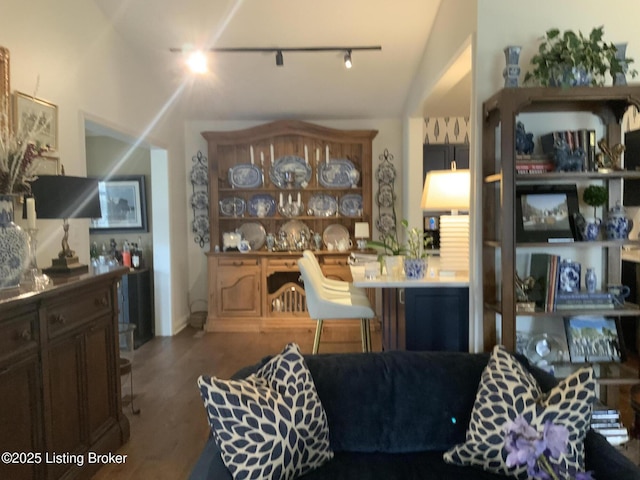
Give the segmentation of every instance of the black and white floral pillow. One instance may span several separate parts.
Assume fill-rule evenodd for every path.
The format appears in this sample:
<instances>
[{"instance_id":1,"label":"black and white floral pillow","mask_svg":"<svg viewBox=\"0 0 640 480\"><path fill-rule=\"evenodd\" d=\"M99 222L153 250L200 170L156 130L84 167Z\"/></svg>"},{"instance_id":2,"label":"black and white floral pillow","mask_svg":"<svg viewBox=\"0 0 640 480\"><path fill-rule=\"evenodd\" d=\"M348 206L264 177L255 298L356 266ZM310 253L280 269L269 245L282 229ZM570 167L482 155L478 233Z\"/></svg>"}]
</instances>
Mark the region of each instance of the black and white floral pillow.
<instances>
[{"instance_id":1,"label":"black and white floral pillow","mask_svg":"<svg viewBox=\"0 0 640 480\"><path fill-rule=\"evenodd\" d=\"M444 461L458 465L477 466L491 472L526 479L526 466L506 467L506 453L504 449L506 424L521 415L535 430L541 431L546 421L566 427L569 432L568 451L561 456L561 466L570 471L584 471L584 441L590 422L592 404L595 400L595 379L592 367L583 367L563 380L546 395L541 391L535 379L520 362L501 346L496 346L482 374L464 443L455 446L444 453Z\"/></svg>"},{"instance_id":2,"label":"black and white floral pillow","mask_svg":"<svg viewBox=\"0 0 640 480\"><path fill-rule=\"evenodd\" d=\"M297 345L292 343L286 346L282 352L270 360L254 374L242 380L223 380L206 376L199 377L198 384L214 437L222 453L223 461L235 479L292 479L318 467L333 457L329 442L329 433L326 415L322 406L310 373Z\"/></svg>"}]
</instances>

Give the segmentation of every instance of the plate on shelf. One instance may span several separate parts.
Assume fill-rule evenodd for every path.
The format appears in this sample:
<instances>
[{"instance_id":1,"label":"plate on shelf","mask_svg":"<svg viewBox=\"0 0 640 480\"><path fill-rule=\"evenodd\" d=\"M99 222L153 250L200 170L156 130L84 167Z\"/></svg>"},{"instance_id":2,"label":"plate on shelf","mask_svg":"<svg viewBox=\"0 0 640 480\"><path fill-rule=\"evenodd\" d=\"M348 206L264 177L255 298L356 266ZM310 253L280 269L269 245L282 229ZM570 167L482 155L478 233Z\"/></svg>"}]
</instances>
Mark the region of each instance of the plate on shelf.
<instances>
[{"instance_id":1,"label":"plate on shelf","mask_svg":"<svg viewBox=\"0 0 640 480\"><path fill-rule=\"evenodd\" d=\"M327 163L321 163L318 168L319 172L319 183L327 188L349 188L353 186L357 186L360 177L360 173L352 162L347 159L332 159Z\"/></svg>"},{"instance_id":2,"label":"plate on shelf","mask_svg":"<svg viewBox=\"0 0 640 480\"><path fill-rule=\"evenodd\" d=\"M321 217L327 217L336 215L338 208L338 203L335 197L327 194L315 194L310 197L308 204L310 215Z\"/></svg>"},{"instance_id":3,"label":"plate on shelf","mask_svg":"<svg viewBox=\"0 0 640 480\"><path fill-rule=\"evenodd\" d=\"M192 194L191 200L191 204L194 209L207 209L209 200L207 192L203 191L197 191Z\"/></svg>"},{"instance_id":4,"label":"plate on shelf","mask_svg":"<svg viewBox=\"0 0 640 480\"><path fill-rule=\"evenodd\" d=\"M333 245L339 244L349 244L349 233L348 229L344 226L340 224L331 224L325 228L322 236L324 244L328 248L329 243Z\"/></svg>"},{"instance_id":5,"label":"plate on shelf","mask_svg":"<svg viewBox=\"0 0 640 480\"><path fill-rule=\"evenodd\" d=\"M290 220L285 223L280 227L279 232L283 232L287 234L287 238L290 242L292 239L295 241L299 240L302 232L305 234L307 239L311 239L310 231L308 227L304 222L297 220Z\"/></svg>"},{"instance_id":6,"label":"plate on shelf","mask_svg":"<svg viewBox=\"0 0 640 480\"><path fill-rule=\"evenodd\" d=\"M362 195L358 194L349 194L341 196L339 204L339 209L340 213L344 216L353 217L357 217L362 216L363 208L363 200Z\"/></svg>"},{"instance_id":7,"label":"plate on shelf","mask_svg":"<svg viewBox=\"0 0 640 480\"><path fill-rule=\"evenodd\" d=\"M229 169L228 178L229 183L232 187L239 188L256 188L261 186L263 182L263 174L260 168L252 164L239 164Z\"/></svg>"},{"instance_id":8,"label":"plate on shelf","mask_svg":"<svg viewBox=\"0 0 640 480\"><path fill-rule=\"evenodd\" d=\"M223 216L232 217L239 217L245 214L246 205L245 200L239 197L225 197L219 201L220 212Z\"/></svg>"},{"instance_id":9,"label":"plate on shelf","mask_svg":"<svg viewBox=\"0 0 640 480\"><path fill-rule=\"evenodd\" d=\"M269 172L269 176L273 184L282 189L287 188L306 188L312 175L312 170L310 165L305 162L304 158L290 155L277 159L273 164ZM286 178L290 176L290 181Z\"/></svg>"},{"instance_id":10,"label":"plate on shelf","mask_svg":"<svg viewBox=\"0 0 640 480\"><path fill-rule=\"evenodd\" d=\"M194 185L204 186L208 184L208 171L207 166L199 163L194 165L191 171L190 175L191 183Z\"/></svg>"},{"instance_id":11,"label":"plate on shelf","mask_svg":"<svg viewBox=\"0 0 640 480\"><path fill-rule=\"evenodd\" d=\"M276 211L276 201L271 195L267 194L256 194L249 199L248 204L248 212L250 216L258 217L262 218L266 217L270 217L274 215Z\"/></svg>"},{"instance_id":12,"label":"plate on shelf","mask_svg":"<svg viewBox=\"0 0 640 480\"><path fill-rule=\"evenodd\" d=\"M247 222L238 227L237 231L242 234L242 238L248 241L252 251L260 250L264 246L266 238L266 232L264 227L258 222Z\"/></svg>"}]
</instances>

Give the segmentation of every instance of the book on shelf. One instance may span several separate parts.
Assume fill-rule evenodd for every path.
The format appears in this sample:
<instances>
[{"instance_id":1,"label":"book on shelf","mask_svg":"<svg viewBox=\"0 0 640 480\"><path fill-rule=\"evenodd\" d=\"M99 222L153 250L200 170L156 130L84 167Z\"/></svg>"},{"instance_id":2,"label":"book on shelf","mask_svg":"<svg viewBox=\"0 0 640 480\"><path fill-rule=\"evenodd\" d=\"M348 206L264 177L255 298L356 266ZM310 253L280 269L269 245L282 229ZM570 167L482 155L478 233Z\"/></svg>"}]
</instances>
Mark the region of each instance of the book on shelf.
<instances>
[{"instance_id":1,"label":"book on shelf","mask_svg":"<svg viewBox=\"0 0 640 480\"><path fill-rule=\"evenodd\" d=\"M537 307L547 312L554 311L557 288L559 277L559 256L543 253L533 253L531 256L529 274L534 278L535 283L529 295L530 300L535 302Z\"/></svg>"}]
</instances>

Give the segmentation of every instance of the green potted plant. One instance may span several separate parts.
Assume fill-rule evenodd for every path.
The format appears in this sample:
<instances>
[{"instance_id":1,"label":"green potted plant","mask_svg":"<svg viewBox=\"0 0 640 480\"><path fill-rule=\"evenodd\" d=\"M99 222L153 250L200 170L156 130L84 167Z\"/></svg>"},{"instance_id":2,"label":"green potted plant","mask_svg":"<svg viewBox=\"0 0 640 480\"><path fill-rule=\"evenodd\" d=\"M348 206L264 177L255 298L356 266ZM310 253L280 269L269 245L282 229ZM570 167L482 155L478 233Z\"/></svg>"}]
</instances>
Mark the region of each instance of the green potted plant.
<instances>
[{"instance_id":1,"label":"green potted plant","mask_svg":"<svg viewBox=\"0 0 640 480\"><path fill-rule=\"evenodd\" d=\"M588 221L584 226L584 231L581 232L584 239L591 241L597 239L600 231L601 219L598 220L596 211L597 207L604 205L608 199L608 191L606 187L597 185L590 185L583 191L583 201L594 208L594 214L593 221Z\"/></svg>"},{"instance_id":2,"label":"green potted plant","mask_svg":"<svg viewBox=\"0 0 640 480\"><path fill-rule=\"evenodd\" d=\"M404 219L400 222L406 233L407 237L407 241L406 245L400 243L397 229L394 229L381 237L380 241L371 241L367 242L367 246L380 250L379 260L384 261L389 276L400 276L399 272L404 267L406 277L411 279L416 278L423 278L426 271L426 255L423 245L423 238L422 231L417 228L409 228L408 220Z\"/></svg>"},{"instance_id":3,"label":"green potted plant","mask_svg":"<svg viewBox=\"0 0 640 480\"><path fill-rule=\"evenodd\" d=\"M531 62L533 69L525 74L524 82L548 86L603 85L607 71L614 77L618 74L623 74L625 66L633 62L633 58L616 58L617 48L613 43L608 43L603 40L603 25L592 29L589 36L584 36L580 30L577 34L571 30L567 30L561 33L559 29L555 28L548 30L543 38L536 54L532 57ZM637 75L637 70L629 70L633 78Z\"/></svg>"},{"instance_id":4,"label":"green potted plant","mask_svg":"<svg viewBox=\"0 0 640 480\"><path fill-rule=\"evenodd\" d=\"M407 221L403 219L402 224L406 230L407 238L406 255L405 253L404 264L405 275L407 279L419 279L424 278L427 266L426 255L424 251L424 243L422 230L414 227L410 229Z\"/></svg>"}]
</instances>

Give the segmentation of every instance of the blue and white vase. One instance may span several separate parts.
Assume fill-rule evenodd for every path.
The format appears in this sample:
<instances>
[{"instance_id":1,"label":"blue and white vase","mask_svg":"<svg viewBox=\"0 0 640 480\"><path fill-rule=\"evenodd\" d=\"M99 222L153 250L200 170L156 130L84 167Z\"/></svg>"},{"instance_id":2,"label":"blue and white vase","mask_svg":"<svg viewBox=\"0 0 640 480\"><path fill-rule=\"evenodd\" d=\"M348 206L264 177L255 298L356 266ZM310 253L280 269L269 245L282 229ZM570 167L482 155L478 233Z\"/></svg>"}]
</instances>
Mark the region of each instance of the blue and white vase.
<instances>
[{"instance_id":1,"label":"blue and white vase","mask_svg":"<svg viewBox=\"0 0 640 480\"><path fill-rule=\"evenodd\" d=\"M27 267L29 259L29 238L27 232L14 223L14 203L15 195L5 194L0 194L0 289L5 288L13 288L18 287L24 270Z\"/></svg>"},{"instance_id":2,"label":"blue and white vase","mask_svg":"<svg viewBox=\"0 0 640 480\"><path fill-rule=\"evenodd\" d=\"M410 280L415 280L424 278L425 274L426 274L427 262L425 259L419 258L405 258L404 263L405 277Z\"/></svg>"},{"instance_id":3,"label":"blue and white vase","mask_svg":"<svg viewBox=\"0 0 640 480\"><path fill-rule=\"evenodd\" d=\"M518 87L518 81L521 70L518 64L521 50L521 46L507 46L504 50L506 65L503 71L503 77L505 81L504 86L506 88L513 88Z\"/></svg>"},{"instance_id":4,"label":"blue and white vase","mask_svg":"<svg viewBox=\"0 0 640 480\"><path fill-rule=\"evenodd\" d=\"M596 289L597 279L596 273L594 268L588 268L586 273L585 276L585 286L588 293L594 293Z\"/></svg>"},{"instance_id":5,"label":"blue and white vase","mask_svg":"<svg viewBox=\"0 0 640 480\"><path fill-rule=\"evenodd\" d=\"M582 233L583 240L588 241L594 241L598 239L600 231L601 220L597 218L592 221L589 221L585 223Z\"/></svg>"},{"instance_id":6,"label":"blue and white vase","mask_svg":"<svg viewBox=\"0 0 640 480\"><path fill-rule=\"evenodd\" d=\"M606 230L608 239L613 240L621 240L628 239L630 231L633 227L633 221L626 217L624 208L618 203L609 210L608 217L606 223Z\"/></svg>"}]
</instances>

